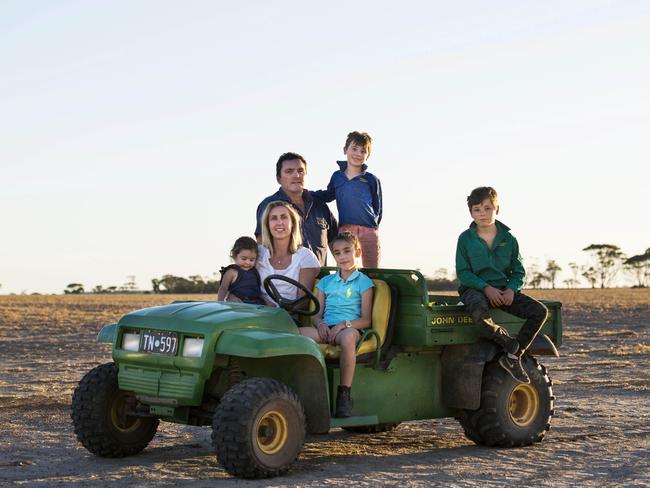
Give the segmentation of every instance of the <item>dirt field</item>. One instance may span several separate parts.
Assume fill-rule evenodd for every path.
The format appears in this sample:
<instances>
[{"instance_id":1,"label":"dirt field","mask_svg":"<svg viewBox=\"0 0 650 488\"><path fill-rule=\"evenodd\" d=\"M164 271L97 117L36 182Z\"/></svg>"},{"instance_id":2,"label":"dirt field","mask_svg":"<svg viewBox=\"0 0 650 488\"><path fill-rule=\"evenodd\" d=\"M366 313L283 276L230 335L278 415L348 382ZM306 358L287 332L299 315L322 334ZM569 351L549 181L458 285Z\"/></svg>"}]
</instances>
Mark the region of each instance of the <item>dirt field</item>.
<instances>
[{"instance_id":1,"label":"dirt field","mask_svg":"<svg viewBox=\"0 0 650 488\"><path fill-rule=\"evenodd\" d=\"M86 451L75 439L69 415L70 396L79 379L92 367L110 360L110 349L94 342L100 325L115 321L126 311L171 301L172 296L0 296L0 484L37 486L68 485L96 486L116 481L133 486L165 485L220 486L366 486L388 485L429 486L650 486L650 290L617 290L537 291L534 296L563 301L565 332L561 359L542 358L555 385L556 409L551 431L542 443L526 448L504 449L480 448L465 438L458 423L452 419L404 423L391 433L358 436L337 429L324 436L309 437L294 469L286 477L257 481L235 480L217 466L210 442L210 429L162 424L150 446L139 456L114 460L97 458Z\"/></svg>"}]
</instances>

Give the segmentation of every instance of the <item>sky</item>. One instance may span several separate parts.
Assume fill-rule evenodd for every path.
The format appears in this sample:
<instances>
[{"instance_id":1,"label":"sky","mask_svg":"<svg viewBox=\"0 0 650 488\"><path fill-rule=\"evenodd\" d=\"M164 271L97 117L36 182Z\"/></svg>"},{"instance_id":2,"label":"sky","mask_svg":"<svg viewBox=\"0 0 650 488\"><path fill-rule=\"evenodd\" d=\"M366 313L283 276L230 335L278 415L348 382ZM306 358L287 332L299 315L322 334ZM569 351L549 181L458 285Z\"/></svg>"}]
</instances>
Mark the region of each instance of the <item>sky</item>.
<instances>
[{"instance_id":1,"label":"sky","mask_svg":"<svg viewBox=\"0 0 650 488\"><path fill-rule=\"evenodd\" d=\"M647 187L650 175L650 1L588 1L330 2L114 1L110 2L6 0L0 3L0 293L61 293L68 283L119 287L133 275L140 289L151 289L151 279L166 275L215 277L237 236L254 234L256 206L276 190L275 163L283 152L296 151L308 160L307 189L325 188L350 130L369 131L374 141L368 169L382 181L385 213L380 228L383 267L417 269L430 276L442 267L453 273L456 238L471 223L465 199L475 186L493 185L500 194L500 217L518 239L526 265L542 268L553 258L564 269L560 280L571 276L568 263L589 264L591 255L581 250L592 243L613 243L629 256L643 253L650 245Z\"/></svg>"}]
</instances>

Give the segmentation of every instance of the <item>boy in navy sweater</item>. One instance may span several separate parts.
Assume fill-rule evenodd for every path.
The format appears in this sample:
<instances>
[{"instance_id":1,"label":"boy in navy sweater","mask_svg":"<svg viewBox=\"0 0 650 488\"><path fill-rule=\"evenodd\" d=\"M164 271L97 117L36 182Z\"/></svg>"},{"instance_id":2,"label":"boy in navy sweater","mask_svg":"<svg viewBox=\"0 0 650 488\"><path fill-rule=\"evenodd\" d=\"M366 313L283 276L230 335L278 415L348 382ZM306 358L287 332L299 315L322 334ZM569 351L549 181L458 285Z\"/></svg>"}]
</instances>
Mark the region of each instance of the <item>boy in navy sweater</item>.
<instances>
[{"instance_id":1,"label":"boy in navy sweater","mask_svg":"<svg viewBox=\"0 0 650 488\"><path fill-rule=\"evenodd\" d=\"M366 171L367 167L366 162L371 153L372 140L369 134L355 131L348 134L344 147L345 161L337 161L340 169L333 173L326 190L314 192L314 196L326 202L336 200L339 217L339 232L349 232L358 237L362 251L362 262L364 268L379 268L380 256L380 242L378 236L378 229L382 216L382 192L379 179L371 173Z\"/></svg>"}]
</instances>

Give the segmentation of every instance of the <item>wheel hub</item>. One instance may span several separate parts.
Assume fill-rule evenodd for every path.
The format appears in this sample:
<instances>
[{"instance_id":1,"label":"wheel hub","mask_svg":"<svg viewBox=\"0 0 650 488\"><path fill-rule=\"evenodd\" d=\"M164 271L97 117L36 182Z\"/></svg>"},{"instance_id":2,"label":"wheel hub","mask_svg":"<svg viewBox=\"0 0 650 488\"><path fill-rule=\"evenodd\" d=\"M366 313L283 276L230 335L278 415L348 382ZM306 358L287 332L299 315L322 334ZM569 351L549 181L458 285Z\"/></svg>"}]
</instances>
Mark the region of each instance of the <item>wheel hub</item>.
<instances>
[{"instance_id":1,"label":"wheel hub","mask_svg":"<svg viewBox=\"0 0 650 488\"><path fill-rule=\"evenodd\" d=\"M133 431L139 427L141 419L128 415L130 408L130 401L134 398L122 393L117 396L113 402L111 409L111 417L112 423L119 431L126 432Z\"/></svg>"},{"instance_id":2,"label":"wheel hub","mask_svg":"<svg viewBox=\"0 0 650 488\"><path fill-rule=\"evenodd\" d=\"M509 410L510 416L514 424L521 427L527 426L533 422L537 415L540 407L539 395L536 389L530 385L526 384L520 384L511 392L509 403Z\"/></svg>"},{"instance_id":3,"label":"wheel hub","mask_svg":"<svg viewBox=\"0 0 650 488\"><path fill-rule=\"evenodd\" d=\"M258 423L256 440L259 448L265 455L272 455L278 453L284 446L286 442L288 433L287 421L284 415L277 411L269 411L262 416Z\"/></svg>"}]
</instances>

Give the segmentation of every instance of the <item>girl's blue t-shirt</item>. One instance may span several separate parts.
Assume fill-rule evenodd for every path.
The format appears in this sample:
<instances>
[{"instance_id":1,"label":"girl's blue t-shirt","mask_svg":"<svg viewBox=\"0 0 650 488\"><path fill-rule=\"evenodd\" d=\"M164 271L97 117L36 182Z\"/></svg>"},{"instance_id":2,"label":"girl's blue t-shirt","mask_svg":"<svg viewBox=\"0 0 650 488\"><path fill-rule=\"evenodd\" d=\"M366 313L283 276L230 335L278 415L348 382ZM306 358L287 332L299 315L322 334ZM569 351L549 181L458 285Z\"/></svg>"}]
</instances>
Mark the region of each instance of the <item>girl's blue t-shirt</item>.
<instances>
[{"instance_id":1,"label":"girl's blue t-shirt","mask_svg":"<svg viewBox=\"0 0 650 488\"><path fill-rule=\"evenodd\" d=\"M327 325L331 327L345 320L354 320L361 317L361 298L363 293L374 285L370 278L356 269L346 280L342 279L339 272L327 276L321 279L316 286L320 290L325 294L325 307L323 319Z\"/></svg>"}]
</instances>

